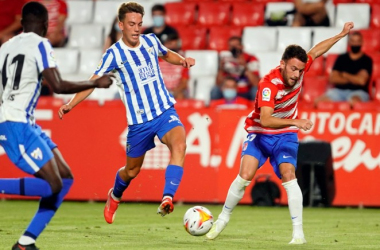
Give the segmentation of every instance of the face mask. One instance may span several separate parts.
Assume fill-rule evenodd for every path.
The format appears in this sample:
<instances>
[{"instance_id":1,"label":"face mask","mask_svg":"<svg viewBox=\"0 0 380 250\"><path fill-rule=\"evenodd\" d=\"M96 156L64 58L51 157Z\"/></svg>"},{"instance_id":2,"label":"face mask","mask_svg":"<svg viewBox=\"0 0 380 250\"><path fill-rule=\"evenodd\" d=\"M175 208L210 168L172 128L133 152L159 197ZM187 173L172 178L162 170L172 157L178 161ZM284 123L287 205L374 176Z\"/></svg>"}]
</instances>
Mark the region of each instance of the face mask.
<instances>
[{"instance_id":1,"label":"face mask","mask_svg":"<svg viewBox=\"0 0 380 250\"><path fill-rule=\"evenodd\" d=\"M232 53L233 57L237 58L241 53L241 50L235 47L234 47L232 48L231 48L230 52Z\"/></svg>"},{"instance_id":2,"label":"face mask","mask_svg":"<svg viewBox=\"0 0 380 250\"><path fill-rule=\"evenodd\" d=\"M230 100L234 99L237 95L237 91L234 89L224 89L223 91L223 95L225 99Z\"/></svg>"},{"instance_id":3,"label":"face mask","mask_svg":"<svg viewBox=\"0 0 380 250\"><path fill-rule=\"evenodd\" d=\"M355 54L360 52L361 48L360 44L359 46L351 46L350 49L351 47L351 52Z\"/></svg>"},{"instance_id":4,"label":"face mask","mask_svg":"<svg viewBox=\"0 0 380 250\"><path fill-rule=\"evenodd\" d=\"M157 15L155 16L153 16L153 23L154 27L160 27L164 25L165 21L163 16Z\"/></svg>"},{"instance_id":5,"label":"face mask","mask_svg":"<svg viewBox=\"0 0 380 250\"><path fill-rule=\"evenodd\" d=\"M114 28L117 32L121 32L121 30L118 23L117 22L114 26Z\"/></svg>"}]
</instances>

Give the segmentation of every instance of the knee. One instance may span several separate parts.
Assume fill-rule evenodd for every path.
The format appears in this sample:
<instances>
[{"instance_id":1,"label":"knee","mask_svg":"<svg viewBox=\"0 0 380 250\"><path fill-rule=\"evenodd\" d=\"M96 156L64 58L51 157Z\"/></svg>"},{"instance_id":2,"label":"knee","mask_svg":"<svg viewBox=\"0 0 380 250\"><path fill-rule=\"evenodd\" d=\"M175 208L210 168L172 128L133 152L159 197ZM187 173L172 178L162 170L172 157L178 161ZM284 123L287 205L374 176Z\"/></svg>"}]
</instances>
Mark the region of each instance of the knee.
<instances>
[{"instance_id":1,"label":"knee","mask_svg":"<svg viewBox=\"0 0 380 250\"><path fill-rule=\"evenodd\" d=\"M136 178L140 171L141 167L134 167L132 168L125 168L124 171L127 175L128 177L128 179L132 179Z\"/></svg>"},{"instance_id":2,"label":"knee","mask_svg":"<svg viewBox=\"0 0 380 250\"><path fill-rule=\"evenodd\" d=\"M58 180L57 180L53 182L51 182L49 183L53 194L57 194L58 193L62 190L63 186L62 180L60 179Z\"/></svg>"},{"instance_id":3,"label":"knee","mask_svg":"<svg viewBox=\"0 0 380 250\"><path fill-rule=\"evenodd\" d=\"M289 170L287 170L281 173L282 182L284 183L295 179L296 178L295 173L296 172Z\"/></svg>"},{"instance_id":4,"label":"knee","mask_svg":"<svg viewBox=\"0 0 380 250\"><path fill-rule=\"evenodd\" d=\"M172 154L178 154L185 155L186 150L187 146L185 142L183 141L184 142L176 143L172 148Z\"/></svg>"}]
</instances>

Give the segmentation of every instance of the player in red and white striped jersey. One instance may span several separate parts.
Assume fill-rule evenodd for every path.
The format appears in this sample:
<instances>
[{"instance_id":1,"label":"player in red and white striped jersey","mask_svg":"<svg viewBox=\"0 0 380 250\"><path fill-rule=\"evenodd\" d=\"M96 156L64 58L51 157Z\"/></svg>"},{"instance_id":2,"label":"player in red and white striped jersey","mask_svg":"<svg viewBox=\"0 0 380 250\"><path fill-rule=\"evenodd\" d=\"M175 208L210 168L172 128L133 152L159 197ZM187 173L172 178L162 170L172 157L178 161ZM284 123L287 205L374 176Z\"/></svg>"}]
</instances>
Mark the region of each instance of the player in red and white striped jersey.
<instances>
[{"instance_id":1,"label":"player in red and white striped jersey","mask_svg":"<svg viewBox=\"0 0 380 250\"><path fill-rule=\"evenodd\" d=\"M268 158L277 176L282 180L282 184L287 192L289 209L293 226L293 234L290 244L302 244L306 243L303 231L302 209L303 197L295 175L298 147L298 140L297 133L298 129L309 130L313 125L311 121L306 119L297 119L297 109L298 99L301 92L303 76L308 70L315 59L329 50L334 44L347 35L354 26L352 22L347 22L340 33L315 45L307 54L299 45L290 45L285 49L279 66L272 70L259 83L259 89L256 96L255 110L246 118L245 128L249 133L246 140L243 144L240 172L230 187L222 212L206 237L210 239L215 239L227 225L233 210L244 195L245 188L249 185L257 170L265 163Z\"/></svg>"}]
</instances>

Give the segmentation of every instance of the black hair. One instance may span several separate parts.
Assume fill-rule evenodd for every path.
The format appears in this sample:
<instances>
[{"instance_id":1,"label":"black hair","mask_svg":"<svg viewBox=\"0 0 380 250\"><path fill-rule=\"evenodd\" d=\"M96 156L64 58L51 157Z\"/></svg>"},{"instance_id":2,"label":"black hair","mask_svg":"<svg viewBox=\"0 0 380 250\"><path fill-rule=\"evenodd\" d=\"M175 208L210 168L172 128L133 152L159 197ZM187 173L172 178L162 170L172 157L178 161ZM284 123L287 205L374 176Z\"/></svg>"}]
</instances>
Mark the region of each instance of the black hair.
<instances>
[{"instance_id":1,"label":"black hair","mask_svg":"<svg viewBox=\"0 0 380 250\"><path fill-rule=\"evenodd\" d=\"M304 63L306 63L308 59L307 53L306 52L301 46L292 44L294 45L291 45L287 46L282 56L281 60L285 61L285 62L289 60L289 59L296 58Z\"/></svg>"},{"instance_id":2,"label":"black hair","mask_svg":"<svg viewBox=\"0 0 380 250\"><path fill-rule=\"evenodd\" d=\"M144 11L144 7L141 5L135 2L129 2L125 3L122 3L119 8L118 11L118 18L121 22L124 20L126 12L127 13L140 13L143 17L145 13Z\"/></svg>"},{"instance_id":3,"label":"black hair","mask_svg":"<svg viewBox=\"0 0 380 250\"><path fill-rule=\"evenodd\" d=\"M160 4L156 4L152 7L151 12L153 13L155 11L161 11L165 14L166 13L166 9L164 5Z\"/></svg>"},{"instance_id":4,"label":"black hair","mask_svg":"<svg viewBox=\"0 0 380 250\"><path fill-rule=\"evenodd\" d=\"M39 22L43 23L48 21L48 12L45 6L40 3L36 2L28 2L23 6L22 11L22 22L23 26L27 25L32 23Z\"/></svg>"},{"instance_id":5,"label":"black hair","mask_svg":"<svg viewBox=\"0 0 380 250\"><path fill-rule=\"evenodd\" d=\"M224 86L225 82L231 80L235 82L235 85L237 85L237 79L234 77L230 76L226 76L225 78L224 76L223 83Z\"/></svg>"},{"instance_id":6,"label":"black hair","mask_svg":"<svg viewBox=\"0 0 380 250\"><path fill-rule=\"evenodd\" d=\"M238 36L233 36L229 38L228 41L229 42L234 40L238 40L240 43L241 45L242 43L242 38Z\"/></svg>"}]
</instances>

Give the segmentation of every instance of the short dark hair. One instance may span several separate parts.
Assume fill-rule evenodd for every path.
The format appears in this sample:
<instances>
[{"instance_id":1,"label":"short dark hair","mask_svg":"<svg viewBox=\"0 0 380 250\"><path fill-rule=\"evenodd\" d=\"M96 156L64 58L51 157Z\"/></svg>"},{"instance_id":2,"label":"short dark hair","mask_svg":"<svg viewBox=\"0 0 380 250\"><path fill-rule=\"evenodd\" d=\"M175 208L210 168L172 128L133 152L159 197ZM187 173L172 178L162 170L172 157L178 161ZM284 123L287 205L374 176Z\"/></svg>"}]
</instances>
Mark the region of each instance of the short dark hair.
<instances>
[{"instance_id":1,"label":"short dark hair","mask_svg":"<svg viewBox=\"0 0 380 250\"><path fill-rule=\"evenodd\" d=\"M160 4L156 4L152 7L151 12L153 13L155 11L161 11L165 14L166 13L166 9L164 5Z\"/></svg>"},{"instance_id":2,"label":"short dark hair","mask_svg":"<svg viewBox=\"0 0 380 250\"><path fill-rule=\"evenodd\" d=\"M44 22L48 21L48 12L45 6L40 3L31 1L25 4L22 9L22 23L23 25L35 22Z\"/></svg>"},{"instance_id":3,"label":"short dark hair","mask_svg":"<svg viewBox=\"0 0 380 250\"><path fill-rule=\"evenodd\" d=\"M119 21L123 21L126 13L140 13L143 17L145 13L144 11L144 7L141 5L135 2L127 2L121 4L118 10L118 17Z\"/></svg>"},{"instance_id":4,"label":"short dark hair","mask_svg":"<svg viewBox=\"0 0 380 250\"><path fill-rule=\"evenodd\" d=\"M361 37L362 38L363 38L362 33L359 31L355 31L351 32L349 36L352 36L356 35Z\"/></svg>"},{"instance_id":5,"label":"short dark hair","mask_svg":"<svg viewBox=\"0 0 380 250\"><path fill-rule=\"evenodd\" d=\"M240 43L241 45L242 43L242 38L238 36L233 36L229 38L228 41L229 42L234 40L238 40Z\"/></svg>"},{"instance_id":6,"label":"short dark hair","mask_svg":"<svg viewBox=\"0 0 380 250\"><path fill-rule=\"evenodd\" d=\"M287 46L282 56L281 60L285 61L285 62L289 60L289 59L296 58L301 61L305 63L307 62L308 58L306 51L300 46L298 45L293 45L295 44Z\"/></svg>"},{"instance_id":7,"label":"short dark hair","mask_svg":"<svg viewBox=\"0 0 380 250\"><path fill-rule=\"evenodd\" d=\"M237 85L237 79L235 77L229 76L225 76L227 77L224 77L222 85L225 85L225 81L226 82L230 80L235 82L235 85Z\"/></svg>"}]
</instances>

